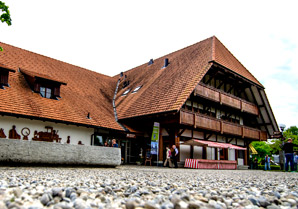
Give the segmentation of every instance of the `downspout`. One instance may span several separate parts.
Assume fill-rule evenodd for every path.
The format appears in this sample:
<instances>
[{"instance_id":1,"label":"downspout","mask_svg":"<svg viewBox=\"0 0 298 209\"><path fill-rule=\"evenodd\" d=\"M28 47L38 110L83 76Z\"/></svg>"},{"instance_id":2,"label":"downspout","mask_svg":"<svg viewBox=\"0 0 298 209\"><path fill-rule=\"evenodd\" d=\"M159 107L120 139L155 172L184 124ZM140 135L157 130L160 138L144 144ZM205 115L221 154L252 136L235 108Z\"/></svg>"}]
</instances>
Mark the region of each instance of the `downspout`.
<instances>
[{"instance_id":1,"label":"downspout","mask_svg":"<svg viewBox=\"0 0 298 209\"><path fill-rule=\"evenodd\" d=\"M118 90L119 85L121 80L121 78L123 75L123 73L121 73L120 76L120 78L118 79L114 95L112 103L113 103L113 107L115 119L118 124L122 127L124 131L129 132L129 130L125 127L119 122L118 123L118 118L116 108L115 102Z\"/></svg>"}]
</instances>

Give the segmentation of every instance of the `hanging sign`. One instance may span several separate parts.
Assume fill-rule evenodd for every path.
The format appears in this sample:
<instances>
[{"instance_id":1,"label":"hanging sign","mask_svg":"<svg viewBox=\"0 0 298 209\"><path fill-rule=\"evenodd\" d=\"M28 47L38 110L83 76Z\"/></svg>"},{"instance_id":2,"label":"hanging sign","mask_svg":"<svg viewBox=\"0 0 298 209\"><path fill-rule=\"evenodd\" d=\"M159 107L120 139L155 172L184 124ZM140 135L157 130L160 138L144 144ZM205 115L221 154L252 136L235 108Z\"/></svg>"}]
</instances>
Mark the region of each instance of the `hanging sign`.
<instances>
[{"instance_id":1,"label":"hanging sign","mask_svg":"<svg viewBox=\"0 0 298 209\"><path fill-rule=\"evenodd\" d=\"M151 154L157 155L158 153L158 148L159 136L159 132L160 124L158 122L154 122L152 135L151 140Z\"/></svg>"}]
</instances>

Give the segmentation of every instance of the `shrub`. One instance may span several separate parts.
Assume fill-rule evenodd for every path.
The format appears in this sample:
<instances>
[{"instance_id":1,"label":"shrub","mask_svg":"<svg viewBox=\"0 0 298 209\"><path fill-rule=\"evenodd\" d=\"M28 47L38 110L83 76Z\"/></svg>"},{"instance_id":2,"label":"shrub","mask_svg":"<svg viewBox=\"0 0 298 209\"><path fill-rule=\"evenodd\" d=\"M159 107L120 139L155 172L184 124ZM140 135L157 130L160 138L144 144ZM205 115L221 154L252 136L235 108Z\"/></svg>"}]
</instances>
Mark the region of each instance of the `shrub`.
<instances>
[{"instance_id":1,"label":"shrub","mask_svg":"<svg viewBox=\"0 0 298 209\"><path fill-rule=\"evenodd\" d=\"M279 165L270 165L271 170L281 170ZM263 165L258 165L258 169L261 170L265 170L265 166Z\"/></svg>"}]
</instances>

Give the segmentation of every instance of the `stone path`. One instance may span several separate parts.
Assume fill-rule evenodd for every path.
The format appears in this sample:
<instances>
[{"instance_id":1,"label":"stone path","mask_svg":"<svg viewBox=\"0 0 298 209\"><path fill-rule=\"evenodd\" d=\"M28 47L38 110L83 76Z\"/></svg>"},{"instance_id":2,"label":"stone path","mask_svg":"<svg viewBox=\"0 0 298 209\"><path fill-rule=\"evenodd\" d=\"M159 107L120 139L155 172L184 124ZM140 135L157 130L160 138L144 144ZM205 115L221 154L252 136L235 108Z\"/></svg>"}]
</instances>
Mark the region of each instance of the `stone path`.
<instances>
[{"instance_id":1,"label":"stone path","mask_svg":"<svg viewBox=\"0 0 298 209\"><path fill-rule=\"evenodd\" d=\"M160 208L164 209L171 208L219 208L298 208L298 173L268 172L263 171L241 170L208 170L176 169L136 166L120 166L116 168L82 168L22 167L0 167L0 209L39 209L43 208L64 209L74 208L78 209L121 208L131 209L136 208L146 208L151 209Z\"/></svg>"}]
</instances>

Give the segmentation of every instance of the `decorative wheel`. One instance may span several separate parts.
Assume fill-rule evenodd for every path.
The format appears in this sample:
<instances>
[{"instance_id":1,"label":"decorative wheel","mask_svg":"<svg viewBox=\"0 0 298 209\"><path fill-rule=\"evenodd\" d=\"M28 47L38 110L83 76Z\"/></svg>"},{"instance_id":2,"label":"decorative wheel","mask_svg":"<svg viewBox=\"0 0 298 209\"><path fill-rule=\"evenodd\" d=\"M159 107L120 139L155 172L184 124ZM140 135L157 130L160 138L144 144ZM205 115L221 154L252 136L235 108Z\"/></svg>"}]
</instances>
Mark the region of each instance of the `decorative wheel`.
<instances>
[{"instance_id":1,"label":"decorative wheel","mask_svg":"<svg viewBox=\"0 0 298 209\"><path fill-rule=\"evenodd\" d=\"M26 127L24 127L21 131L22 136L23 134L23 139L28 140L28 135L30 135L30 129Z\"/></svg>"}]
</instances>

